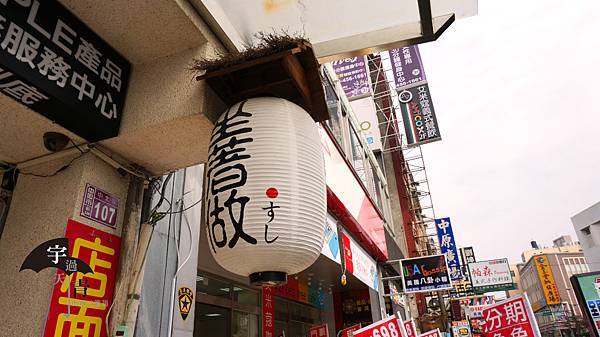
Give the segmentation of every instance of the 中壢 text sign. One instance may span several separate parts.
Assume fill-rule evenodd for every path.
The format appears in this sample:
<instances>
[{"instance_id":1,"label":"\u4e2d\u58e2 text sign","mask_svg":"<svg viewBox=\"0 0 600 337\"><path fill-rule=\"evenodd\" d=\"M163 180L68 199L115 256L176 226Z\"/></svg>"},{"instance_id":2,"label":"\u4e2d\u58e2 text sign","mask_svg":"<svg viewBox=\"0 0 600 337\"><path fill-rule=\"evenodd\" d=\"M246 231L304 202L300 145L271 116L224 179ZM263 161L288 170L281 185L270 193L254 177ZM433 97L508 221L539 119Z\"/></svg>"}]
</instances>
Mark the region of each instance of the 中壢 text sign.
<instances>
[{"instance_id":1,"label":"\u4e2d\u58e2 text sign","mask_svg":"<svg viewBox=\"0 0 600 337\"><path fill-rule=\"evenodd\" d=\"M451 278L454 281L462 280L463 278L458 252L454 237L450 218L446 217L446 218L435 219L436 230L442 254L446 255L448 265Z\"/></svg>"},{"instance_id":2,"label":"\u4e2d\u58e2 text sign","mask_svg":"<svg viewBox=\"0 0 600 337\"><path fill-rule=\"evenodd\" d=\"M483 309L483 317L482 328L485 336L504 337L540 337L540 335L534 315L526 295L519 295L491 305Z\"/></svg>"},{"instance_id":3,"label":"\u4e2d\u58e2 text sign","mask_svg":"<svg viewBox=\"0 0 600 337\"><path fill-rule=\"evenodd\" d=\"M406 335L402 331L403 327L399 322L401 321L395 316L391 316L387 318L374 323L368 326L353 332L353 337L402 337Z\"/></svg>"},{"instance_id":4,"label":"\u4e2d\u58e2 text sign","mask_svg":"<svg viewBox=\"0 0 600 337\"><path fill-rule=\"evenodd\" d=\"M0 2L0 92L46 117L85 139L92 142L116 136L118 133L125 100L131 64L111 47L59 2L54 0L4 1Z\"/></svg>"}]
</instances>

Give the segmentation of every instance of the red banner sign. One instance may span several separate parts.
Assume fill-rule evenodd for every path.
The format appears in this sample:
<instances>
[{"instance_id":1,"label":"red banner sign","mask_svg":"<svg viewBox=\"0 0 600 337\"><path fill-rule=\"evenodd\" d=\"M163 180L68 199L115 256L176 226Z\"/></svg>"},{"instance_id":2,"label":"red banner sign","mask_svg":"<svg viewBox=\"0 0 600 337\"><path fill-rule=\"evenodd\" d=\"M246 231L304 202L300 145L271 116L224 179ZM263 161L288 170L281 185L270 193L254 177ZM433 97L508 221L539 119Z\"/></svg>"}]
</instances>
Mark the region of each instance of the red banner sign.
<instances>
[{"instance_id":1,"label":"red banner sign","mask_svg":"<svg viewBox=\"0 0 600 337\"><path fill-rule=\"evenodd\" d=\"M262 290L262 315L263 337L274 337L274 305L273 288L269 287L263 287Z\"/></svg>"},{"instance_id":2,"label":"red banner sign","mask_svg":"<svg viewBox=\"0 0 600 337\"><path fill-rule=\"evenodd\" d=\"M325 323L320 325L314 326L309 329L309 337L329 337L328 329L328 325Z\"/></svg>"},{"instance_id":3,"label":"red banner sign","mask_svg":"<svg viewBox=\"0 0 600 337\"><path fill-rule=\"evenodd\" d=\"M481 325L485 336L494 337L527 337L540 336L536 321L527 298L521 295L513 297L501 302L488 306L483 309L483 321Z\"/></svg>"},{"instance_id":4,"label":"red banner sign","mask_svg":"<svg viewBox=\"0 0 600 337\"><path fill-rule=\"evenodd\" d=\"M431 330L427 332L420 335L418 336L421 337L442 337L441 333L439 329L434 329L436 330Z\"/></svg>"},{"instance_id":5,"label":"red banner sign","mask_svg":"<svg viewBox=\"0 0 600 337\"><path fill-rule=\"evenodd\" d=\"M361 324L357 324L344 329L340 331L339 336L342 337L353 337L353 333L361 328Z\"/></svg>"},{"instance_id":6,"label":"red banner sign","mask_svg":"<svg viewBox=\"0 0 600 337\"><path fill-rule=\"evenodd\" d=\"M391 316L387 318L382 320L381 320L361 329L354 332L354 337L404 337L402 326L399 322L400 322L396 316Z\"/></svg>"},{"instance_id":7,"label":"red banner sign","mask_svg":"<svg viewBox=\"0 0 600 337\"><path fill-rule=\"evenodd\" d=\"M107 336L105 325L107 312L112 302L118 264L121 238L117 236L85 225L70 219L67 225L65 237L69 239L69 251L73 257L86 262L92 269L94 273L83 274L79 272L67 276L62 270L57 271L44 333L44 337L78 337L82 336L103 337Z\"/></svg>"},{"instance_id":8,"label":"red banner sign","mask_svg":"<svg viewBox=\"0 0 600 337\"><path fill-rule=\"evenodd\" d=\"M403 323L404 329L406 333L406 337L417 337L417 333L414 321L411 319L412 320L404 321Z\"/></svg>"}]
</instances>

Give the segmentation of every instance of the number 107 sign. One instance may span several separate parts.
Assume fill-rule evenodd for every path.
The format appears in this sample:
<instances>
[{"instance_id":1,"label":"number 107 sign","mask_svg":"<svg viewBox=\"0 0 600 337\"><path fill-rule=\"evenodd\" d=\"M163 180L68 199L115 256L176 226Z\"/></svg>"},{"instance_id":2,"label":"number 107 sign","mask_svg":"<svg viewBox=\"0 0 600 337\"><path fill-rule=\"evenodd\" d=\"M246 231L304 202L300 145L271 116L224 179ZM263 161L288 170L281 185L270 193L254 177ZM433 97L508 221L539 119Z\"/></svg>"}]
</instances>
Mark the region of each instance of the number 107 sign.
<instances>
[{"instance_id":1,"label":"number 107 sign","mask_svg":"<svg viewBox=\"0 0 600 337\"><path fill-rule=\"evenodd\" d=\"M82 216L108 226L112 228L116 228L116 223L119 199L111 194L100 189L90 184L86 184L81 211L81 216Z\"/></svg>"},{"instance_id":2,"label":"number 107 sign","mask_svg":"<svg viewBox=\"0 0 600 337\"><path fill-rule=\"evenodd\" d=\"M403 337L407 335L403 330L403 326L398 322L400 322L396 316L391 316L387 318L382 320L381 320L359 330L353 332L353 337Z\"/></svg>"}]
</instances>

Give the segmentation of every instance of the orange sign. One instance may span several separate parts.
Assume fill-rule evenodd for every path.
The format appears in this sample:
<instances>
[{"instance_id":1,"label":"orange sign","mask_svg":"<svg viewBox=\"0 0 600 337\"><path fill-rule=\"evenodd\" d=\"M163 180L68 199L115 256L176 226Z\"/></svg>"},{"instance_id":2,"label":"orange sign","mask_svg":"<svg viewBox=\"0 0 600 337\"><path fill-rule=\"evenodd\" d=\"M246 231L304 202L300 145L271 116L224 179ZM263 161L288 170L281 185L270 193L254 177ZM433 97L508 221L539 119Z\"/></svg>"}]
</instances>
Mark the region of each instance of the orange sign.
<instances>
[{"instance_id":1,"label":"orange sign","mask_svg":"<svg viewBox=\"0 0 600 337\"><path fill-rule=\"evenodd\" d=\"M560 296L558 290L547 256L542 255L534 257L534 259L545 297L547 305L553 305L561 303Z\"/></svg>"}]
</instances>

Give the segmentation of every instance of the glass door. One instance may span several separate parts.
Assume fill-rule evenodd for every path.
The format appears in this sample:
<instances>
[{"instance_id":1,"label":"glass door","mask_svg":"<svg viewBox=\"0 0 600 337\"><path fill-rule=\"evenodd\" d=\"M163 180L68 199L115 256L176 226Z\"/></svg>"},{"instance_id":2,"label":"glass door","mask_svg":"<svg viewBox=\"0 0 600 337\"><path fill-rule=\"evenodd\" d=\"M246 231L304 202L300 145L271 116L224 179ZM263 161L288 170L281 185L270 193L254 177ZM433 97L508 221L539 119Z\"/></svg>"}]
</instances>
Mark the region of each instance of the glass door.
<instances>
[{"instance_id":1,"label":"glass door","mask_svg":"<svg viewBox=\"0 0 600 337\"><path fill-rule=\"evenodd\" d=\"M220 307L196 302L195 312L194 337L226 337L230 336L230 310Z\"/></svg>"}]
</instances>

